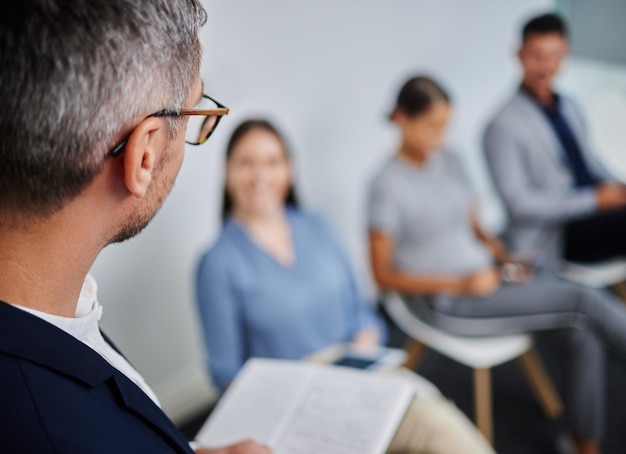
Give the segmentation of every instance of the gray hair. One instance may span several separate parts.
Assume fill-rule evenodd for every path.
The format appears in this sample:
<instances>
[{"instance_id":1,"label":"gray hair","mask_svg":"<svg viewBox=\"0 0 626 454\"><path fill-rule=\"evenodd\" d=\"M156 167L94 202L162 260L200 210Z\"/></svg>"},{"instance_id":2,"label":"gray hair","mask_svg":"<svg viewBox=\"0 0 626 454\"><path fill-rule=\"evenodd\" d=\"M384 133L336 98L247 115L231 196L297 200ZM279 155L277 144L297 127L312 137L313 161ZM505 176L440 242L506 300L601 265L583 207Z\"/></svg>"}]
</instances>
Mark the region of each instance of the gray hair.
<instances>
[{"instance_id":1,"label":"gray hair","mask_svg":"<svg viewBox=\"0 0 626 454\"><path fill-rule=\"evenodd\" d=\"M200 60L199 28L206 20L206 13L197 0L6 0L0 2L0 144L0 214L49 215L81 192L101 170L108 152L123 130L139 117L165 109L180 109L198 75ZM179 121L169 121L172 136Z\"/></svg>"}]
</instances>

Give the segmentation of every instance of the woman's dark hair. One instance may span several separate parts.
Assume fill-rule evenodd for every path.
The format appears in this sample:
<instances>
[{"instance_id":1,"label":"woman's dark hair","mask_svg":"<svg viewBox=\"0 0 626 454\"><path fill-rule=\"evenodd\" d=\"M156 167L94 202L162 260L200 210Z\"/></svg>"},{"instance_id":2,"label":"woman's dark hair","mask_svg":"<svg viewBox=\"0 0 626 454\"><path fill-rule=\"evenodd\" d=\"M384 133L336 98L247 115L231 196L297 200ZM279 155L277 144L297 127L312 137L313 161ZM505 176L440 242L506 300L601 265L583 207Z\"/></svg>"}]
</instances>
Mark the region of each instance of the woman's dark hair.
<instances>
[{"instance_id":1,"label":"woman's dark hair","mask_svg":"<svg viewBox=\"0 0 626 454\"><path fill-rule=\"evenodd\" d=\"M279 132L269 121L262 119L251 119L245 121L238 125L232 133L226 148L226 163L229 160L236 145L245 135L254 130L261 130L266 131L272 134L279 140L282 145L283 150L288 160L290 159L290 154L286 142L283 137ZM225 182L223 190L222 217L224 221L230 214L233 208L233 200L228 192ZM284 202L286 206L298 207L298 199L293 184L291 182Z\"/></svg>"},{"instance_id":2,"label":"woman's dark hair","mask_svg":"<svg viewBox=\"0 0 626 454\"><path fill-rule=\"evenodd\" d=\"M567 40L568 33L567 26L564 20L559 15L550 13L531 18L523 27L522 32L522 41L524 42L532 35L543 35L555 33L560 35Z\"/></svg>"},{"instance_id":3,"label":"woman's dark hair","mask_svg":"<svg viewBox=\"0 0 626 454\"><path fill-rule=\"evenodd\" d=\"M449 103L450 98L446 91L436 82L432 79L426 76L415 76L406 81L400 90L397 99L395 107L389 117L392 119L397 112L401 111L409 117L419 115L427 111L435 102L442 101Z\"/></svg>"}]
</instances>

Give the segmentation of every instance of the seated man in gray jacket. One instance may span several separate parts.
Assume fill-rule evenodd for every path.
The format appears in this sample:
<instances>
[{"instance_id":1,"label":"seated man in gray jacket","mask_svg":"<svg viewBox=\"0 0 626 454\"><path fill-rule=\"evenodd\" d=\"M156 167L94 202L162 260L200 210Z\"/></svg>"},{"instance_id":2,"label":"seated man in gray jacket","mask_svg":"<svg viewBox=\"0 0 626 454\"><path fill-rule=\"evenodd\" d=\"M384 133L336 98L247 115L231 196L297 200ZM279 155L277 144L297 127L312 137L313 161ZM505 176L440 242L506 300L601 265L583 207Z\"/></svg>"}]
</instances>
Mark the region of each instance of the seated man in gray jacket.
<instances>
[{"instance_id":1,"label":"seated man in gray jacket","mask_svg":"<svg viewBox=\"0 0 626 454\"><path fill-rule=\"evenodd\" d=\"M502 107L488 126L484 138L484 150L496 187L504 202L509 217L505 237L514 252L537 253L537 264L546 269L559 269L563 259L581 262L593 262L626 255L626 186L617 182L591 153L583 118L570 99L554 91L553 80L568 49L566 24L555 14L545 14L529 21L523 28L521 45L518 55L523 71L521 86L511 99Z\"/></svg>"}]
</instances>

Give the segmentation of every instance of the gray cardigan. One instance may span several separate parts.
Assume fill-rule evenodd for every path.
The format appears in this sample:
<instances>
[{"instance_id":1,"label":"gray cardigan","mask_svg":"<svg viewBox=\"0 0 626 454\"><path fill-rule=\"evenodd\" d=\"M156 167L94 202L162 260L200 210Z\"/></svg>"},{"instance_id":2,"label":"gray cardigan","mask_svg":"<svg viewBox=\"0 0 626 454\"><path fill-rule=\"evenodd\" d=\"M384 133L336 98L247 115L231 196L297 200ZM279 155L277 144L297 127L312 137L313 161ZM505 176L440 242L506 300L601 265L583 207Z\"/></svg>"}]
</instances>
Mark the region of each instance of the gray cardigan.
<instances>
[{"instance_id":1,"label":"gray cardigan","mask_svg":"<svg viewBox=\"0 0 626 454\"><path fill-rule=\"evenodd\" d=\"M558 269L561 264L562 240L562 226L564 222L589 215L597 209L594 188L573 188L573 179L557 136L546 118L530 95L520 90L504 105L489 124L484 135L484 149L488 166L497 189L504 203L508 216L508 222L505 232L505 239L513 251L525 253L538 253L538 264L548 269ZM612 179L604 167L598 162L590 151L587 134L582 116L570 99L561 96L561 108L580 145L585 158L594 174L603 180Z\"/></svg>"}]
</instances>

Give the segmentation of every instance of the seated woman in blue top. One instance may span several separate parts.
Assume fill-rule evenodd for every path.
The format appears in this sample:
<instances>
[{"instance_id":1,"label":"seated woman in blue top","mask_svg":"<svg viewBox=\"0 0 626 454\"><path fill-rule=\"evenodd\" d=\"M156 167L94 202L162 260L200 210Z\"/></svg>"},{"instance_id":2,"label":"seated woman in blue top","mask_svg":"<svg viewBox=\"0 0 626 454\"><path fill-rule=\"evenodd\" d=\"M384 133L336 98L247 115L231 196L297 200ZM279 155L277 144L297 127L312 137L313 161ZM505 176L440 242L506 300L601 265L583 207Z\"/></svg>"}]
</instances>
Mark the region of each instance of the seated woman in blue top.
<instances>
[{"instance_id":1,"label":"seated woman in blue top","mask_svg":"<svg viewBox=\"0 0 626 454\"><path fill-rule=\"evenodd\" d=\"M496 335L524 332L543 332L542 339L563 344L562 357L566 370L567 385L564 394L571 430L576 440L579 453L598 453L602 431L605 394L604 373L604 345L609 346L626 356L626 312L620 302L608 293L582 287L542 273L532 276L529 267L509 255L504 245L485 231L472 210L473 203L470 186L456 157L442 146L445 129L452 111L447 93L434 81L425 77L416 77L407 81L400 91L392 117L400 133L400 147L374 178L371 189L369 223L372 266L375 278L382 288L398 291L411 299L413 295L429 295L427 303L421 297L413 301L413 309L433 324L454 333L465 335Z\"/></svg>"},{"instance_id":2,"label":"seated woman in blue top","mask_svg":"<svg viewBox=\"0 0 626 454\"><path fill-rule=\"evenodd\" d=\"M197 272L196 289L212 377L219 388L223 391L249 357L297 359L337 342L376 345L385 339L384 326L360 295L349 262L328 225L321 217L299 208L292 184L292 171L285 142L271 124L262 120L250 120L236 127L227 146L225 185L223 207L223 228L218 239L202 258Z\"/></svg>"}]
</instances>

